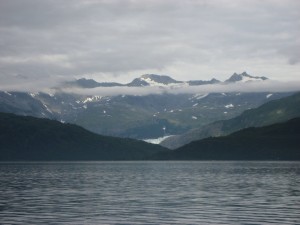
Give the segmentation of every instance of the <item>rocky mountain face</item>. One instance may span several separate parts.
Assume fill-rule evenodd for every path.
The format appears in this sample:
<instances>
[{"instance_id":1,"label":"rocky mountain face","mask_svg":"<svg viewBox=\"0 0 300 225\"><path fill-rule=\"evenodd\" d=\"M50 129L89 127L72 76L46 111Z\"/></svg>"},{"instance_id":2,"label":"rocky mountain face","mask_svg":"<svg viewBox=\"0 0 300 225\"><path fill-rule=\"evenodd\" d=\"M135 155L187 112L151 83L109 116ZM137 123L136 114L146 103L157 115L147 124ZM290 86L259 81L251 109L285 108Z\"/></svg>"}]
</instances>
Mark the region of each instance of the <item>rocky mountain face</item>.
<instances>
[{"instance_id":1,"label":"rocky mountain face","mask_svg":"<svg viewBox=\"0 0 300 225\"><path fill-rule=\"evenodd\" d=\"M232 118L251 108L255 108L271 100L277 99L292 94L290 93L222 93L170 94L166 93L160 94L136 95L119 95L113 96L103 95L75 94L64 92L64 87L74 87L81 88L85 90L93 90L98 87L136 87L157 86L160 88L169 88L184 86L190 86L221 83L225 85L229 82L237 82L231 81L221 82L215 79L208 81L177 81L168 76L149 74L135 79L131 82L127 84L111 83L100 83L93 80L83 79L65 83L53 94L45 93L0 92L0 112L14 113L20 115L28 115L38 117L55 119L62 122L73 123L99 134L140 139L151 139L165 136L182 134L192 129L203 126L218 120L223 120ZM265 80L243 73L238 76L254 80Z\"/></svg>"},{"instance_id":2,"label":"rocky mountain face","mask_svg":"<svg viewBox=\"0 0 300 225\"><path fill-rule=\"evenodd\" d=\"M228 79L224 82L241 82L258 81L263 81L268 79L269 78L262 76L264 77L252 76L250 75L245 72L244 72L240 74L235 73Z\"/></svg>"},{"instance_id":3,"label":"rocky mountain face","mask_svg":"<svg viewBox=\"0 0 300 225\"><path fill-rule=\"evenodd\" d=\"M143 75L139 78L134 79L133 81L126 85L131 87L133 86L135 87L150 86L165 86L184 83L185 82L177 81L168 76L164 75L146 74L144 75Z\"/></svg>"}]
</instances>

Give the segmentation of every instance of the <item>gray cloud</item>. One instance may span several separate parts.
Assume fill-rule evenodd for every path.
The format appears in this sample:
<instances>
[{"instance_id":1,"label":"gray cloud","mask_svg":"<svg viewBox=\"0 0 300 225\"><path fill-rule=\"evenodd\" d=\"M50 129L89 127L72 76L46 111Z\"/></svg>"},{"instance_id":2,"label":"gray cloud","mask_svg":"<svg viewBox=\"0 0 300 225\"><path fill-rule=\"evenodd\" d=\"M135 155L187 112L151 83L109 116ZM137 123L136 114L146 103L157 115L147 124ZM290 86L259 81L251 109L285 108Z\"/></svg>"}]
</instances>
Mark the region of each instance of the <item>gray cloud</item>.
<instances>
[{"instance_id":1,"label":"gray cloud","mask_svg":"<svg viewBox=\"0 0 300 225\"><path fill-rule=\"evenodd\" d=\"M215 74L220 80L236 71L253 71L257 75L265 75L279 79L298 79L300 70L299 57L300 47L299 43L300 31L300 2L296 0L255 0L251 1L227 0L194 1L190 0L166 0L162 1L154 0L144 0L140 1L132 0L63 0L58 2L53 0L0 0L0 82L9 81L14 85L16 81L11 77L22 74L33 80L65 77L69 78L93 75L101 80L101 75L106 74L105 78L117 76L121 81L142 72L158 72L173 75L179 80L196 79L208 79Z\"/></svg>"}]
</instances>

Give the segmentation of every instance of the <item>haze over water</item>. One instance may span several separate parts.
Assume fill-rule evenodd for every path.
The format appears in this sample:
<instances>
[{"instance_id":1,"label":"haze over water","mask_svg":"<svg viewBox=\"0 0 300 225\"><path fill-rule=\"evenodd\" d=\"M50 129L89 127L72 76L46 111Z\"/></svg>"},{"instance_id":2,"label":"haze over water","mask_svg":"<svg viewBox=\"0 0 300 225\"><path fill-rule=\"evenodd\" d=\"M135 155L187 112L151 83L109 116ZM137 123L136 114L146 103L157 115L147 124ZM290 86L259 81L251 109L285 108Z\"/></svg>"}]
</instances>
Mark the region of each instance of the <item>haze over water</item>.
<instances>
[{"instance_id":1,"label":"haze over water","mask_svg":"<svg viewBox=\"0 0 300 225\"><path fill-rule=\"evenodd\" d=\"M39 163L0 163L0 224L132 224L300 224L300 164L296 162L63 162L43 162Z\"/></svg>"}]
</instances>

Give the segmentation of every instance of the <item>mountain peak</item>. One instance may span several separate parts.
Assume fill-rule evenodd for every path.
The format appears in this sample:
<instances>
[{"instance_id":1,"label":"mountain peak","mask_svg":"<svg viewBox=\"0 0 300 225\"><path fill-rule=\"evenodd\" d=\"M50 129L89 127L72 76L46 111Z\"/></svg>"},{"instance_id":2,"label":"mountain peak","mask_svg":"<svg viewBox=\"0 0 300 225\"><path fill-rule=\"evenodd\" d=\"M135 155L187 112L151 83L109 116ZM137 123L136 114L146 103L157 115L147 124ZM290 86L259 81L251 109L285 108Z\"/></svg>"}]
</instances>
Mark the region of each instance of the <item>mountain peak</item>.
<instances>
[{"instance_id":1,"label":"mountain peak","mask_svg":"<svg viewBox=\"0 0 300 225\"><path fill-rule=\"evenodd\" d=\"M71 81L64 83L68 86L72 86L84 88L93 88L97 87L99 83L92 79L81 78L73 81Z\"/></svg>"},{"instance_id":2,"label":"mountain peak","mask_svg":"<svg viewBox=\"0 0 300 225\"><path fill-rule=\"evenodd\" d=\"M266 80L269 78L262 76L264 77L252 76L248 74L246 73L248 72L244 72L240 74L235 73L228 79L224 82L242 82L257 81L261 81Z\"/></svg>"},{"instance_id":3,"label":"mountain peak","mask_svg":"<svg viewBox=\"0 0 300 225\"><path fill-rule=\"evenodd\" d=\"M174 79L166 75L147 74L145 74L140 77L133 80L132 82L127 85L130 86L164 86L172 84L182 83L184 82L174 80Z\"/></svg>"},{"instance_id":4,"label":"mountain peak","mask_svg":"<svg viewBox=\"0 0 300 225\"><path fill-rule=\"evenodd\" d=\"M81 78L74 81L70 81L65 83L68 87L72 87L87 88L105 87L110 87L121 86L125 86L119 83L113 82L104 82L100 83L92 79Z\"/></svg>"},{"instance_id":5,"label":"mountain peak","mask_svg":"<svg viewBox=\"0 0 300 225\"><path fill-rule=\"evenodd\" d=\"M148 74L145 74L141 76L140 79L142 79L146 81L151 82L151 81L154 82L161 83L166 85L172 83L182 83L180 82L175 80L169 76L165 75Z\"/></svg>"},{"instance_id":6,"label":"mountain peak","mask_svg":"<svg viewBox=\"0 0 300 225\"><path fill-rule=\"evenodd\" d=\"M96 87L97 87L99 83L96 81L92 79L81 78L77 80L76 79L76 84L81 87L91 88Z\"/></svg>"}]
</instances>

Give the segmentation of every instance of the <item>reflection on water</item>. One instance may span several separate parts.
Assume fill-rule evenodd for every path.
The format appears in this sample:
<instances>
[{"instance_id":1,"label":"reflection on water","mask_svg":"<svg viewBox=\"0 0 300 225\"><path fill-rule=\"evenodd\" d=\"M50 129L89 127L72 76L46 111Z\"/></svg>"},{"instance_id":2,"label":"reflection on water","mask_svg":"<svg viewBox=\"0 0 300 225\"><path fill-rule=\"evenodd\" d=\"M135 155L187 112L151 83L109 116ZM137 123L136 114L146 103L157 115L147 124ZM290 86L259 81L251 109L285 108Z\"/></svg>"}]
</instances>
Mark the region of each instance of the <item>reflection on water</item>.
<instances>
[{"instance_id":1,"label":"reflection on water","mask_svg":"<svg viewBox=\"0 0 300 225\"><path fill-rule=\"evenodd\" d=\"M48 223L61 224L295 224L300 223L300 163L294 162L76 162L70 163L53 162L49 163L0 163L0 224L44 224Z\"/></svg>"}]
</instances>

